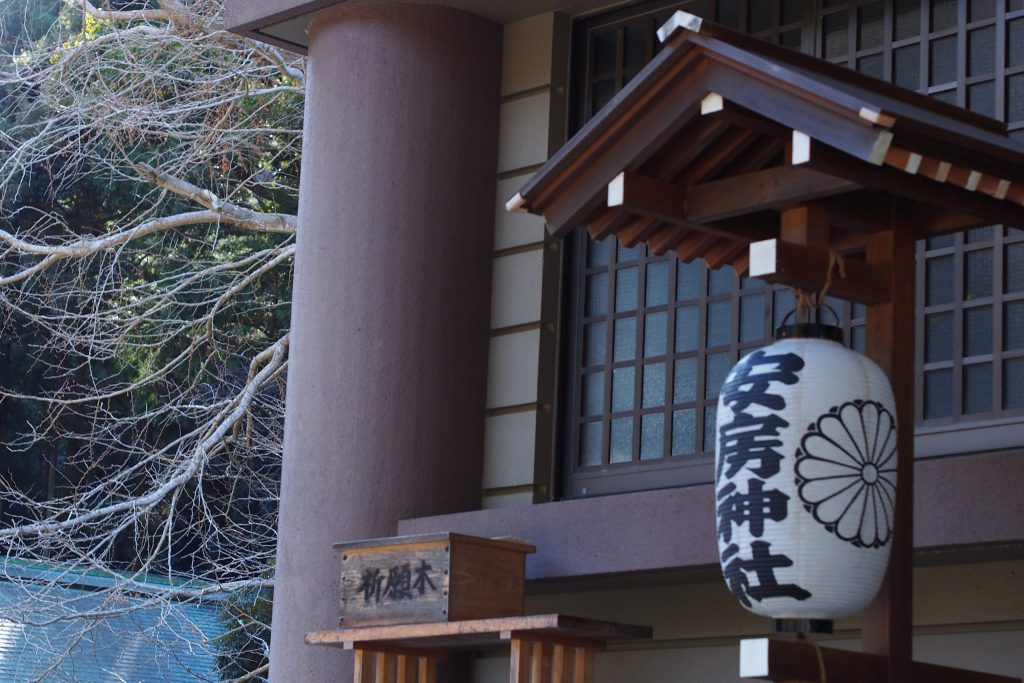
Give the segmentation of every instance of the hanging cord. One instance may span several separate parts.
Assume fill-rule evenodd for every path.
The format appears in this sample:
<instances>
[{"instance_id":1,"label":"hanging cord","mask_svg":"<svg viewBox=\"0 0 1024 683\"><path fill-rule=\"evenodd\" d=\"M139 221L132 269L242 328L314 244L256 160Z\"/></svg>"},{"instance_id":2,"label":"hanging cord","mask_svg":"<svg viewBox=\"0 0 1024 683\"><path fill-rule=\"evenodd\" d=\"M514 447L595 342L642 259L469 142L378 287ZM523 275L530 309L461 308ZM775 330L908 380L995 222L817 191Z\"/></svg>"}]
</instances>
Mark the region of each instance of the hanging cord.
<instances>
[{"instance_id":1,"label":"hanging cord","mask_svg":"<svg viewBox=\"0 0 1024 683\"><path fill-rule=\"evenodd\" d=\"M816 297L812 298L813 294L798 288L794 288L796 299L796 321L800 320L811 310L818 310L833 283L834 274L837 268L840 279L846 279L845 261L841 254L830 248L829 252L829 264L825 284Z\"/></svg>"},{"instance_id":2,"label":"hanging cord","mask_svg":"<svg viewBox=\"0 0 1024 683\"><path fill-rule=\"evenodd\" d=\"M819 670L819 683L827 683L827 672L823 652L820 646L814 644L815 651L817 655Z\"/></svg>"}]
</instances>

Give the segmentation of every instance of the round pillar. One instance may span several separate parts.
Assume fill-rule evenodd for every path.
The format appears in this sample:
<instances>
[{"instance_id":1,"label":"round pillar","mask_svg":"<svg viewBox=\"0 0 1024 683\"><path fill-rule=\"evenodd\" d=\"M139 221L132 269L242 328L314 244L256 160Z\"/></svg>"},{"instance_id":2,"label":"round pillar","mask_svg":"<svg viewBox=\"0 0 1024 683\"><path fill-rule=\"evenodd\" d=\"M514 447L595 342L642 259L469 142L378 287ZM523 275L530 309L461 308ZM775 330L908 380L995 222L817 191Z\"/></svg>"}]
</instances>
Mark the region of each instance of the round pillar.
<instances>
[{"instance_id":1,"label":"round pillar","mask_svg":"<svg viewBox=\"0 0 1024 683\"><path fill-rule=\"evenodd\" d=\"M309 69L288 384L270 675L276 683L325 683L351 679L351 661L336 649L305 646L304 633L338 627L340 562L332 543L395 534L398 519L475 509L480 501L490 296L490 272L496 179L501 35L499 26L472 14L422 4L346 2L314 18L309 30Z\"/></svg>"}]
</instances>

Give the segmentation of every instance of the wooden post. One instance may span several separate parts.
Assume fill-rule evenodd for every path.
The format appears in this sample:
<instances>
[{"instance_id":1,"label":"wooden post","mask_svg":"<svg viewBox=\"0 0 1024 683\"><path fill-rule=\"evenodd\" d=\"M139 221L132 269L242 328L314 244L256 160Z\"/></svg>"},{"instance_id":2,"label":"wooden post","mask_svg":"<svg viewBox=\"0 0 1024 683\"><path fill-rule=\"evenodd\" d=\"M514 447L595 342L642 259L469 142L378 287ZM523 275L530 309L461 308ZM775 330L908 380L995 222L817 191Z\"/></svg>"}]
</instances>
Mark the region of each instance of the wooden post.
<instances>
[{"instance_id":1,"label":"wooden post","mask_svg":"<svg viewBox=\"0 0 1024 683\"><path fill-rule=\"evenodd\" d=\"M511 638L510 663L510 683L529 683L530 672L530 659L531 643L519 638Z\"/></svg>"},{"instance_id":2,"label":"wooden post","mask_svg":"<svg viewBox=\"0 0 1024 683\"><path fill-rule=\"evenodd\" d=\"M569 660L566 656L566 646L559 644L553 645L552 662L552 683L569 683L569 674L567 671L567 667Z\"/></svg>"},{"instance_id":3,"label":"wooden post","mask_svg":"<svg viewBox=\"0 0 1024 683\"><path fill-rule=\"evenodd\" d=\"M889 268L892 295L890 302L867 306L866 324L866 352L888 375L894 391L897 414L897 494L895 506L893 540L890 563L880 593L863 615L863 650L868 653L886 656L888 681L892 683L909 683L912 679L912 648L913 468L915 332L915 240L907 212L898 207L894 209L891 229L871 235L867 238L867 262Z\"/></svg>"},{"instance_id":4,"label":"wooden post","mask_svg":"<svg viewBox=\"0 0 1024 683\"><path fill-rule=\"evenodd\" d=\"M397 668L396 679L397 683L414 683L416 676L416 665L417 657L401 654L397 656Z\"/></svg>"},{"instance_id":5,"label":"wooden post","mask_svg":"<svg viewBox=\"0 0 1024 683\"><path fill-rule=\"evenodd\" d=\"M574 673L575 683L593 683L594 679L594 667L595 651L591 649L577 646L574 650Z\"/></svg>"},{"instance_id":6,"label":"wooden post","mask_svg":"<svg viewBox=\"0 0 1024 683\"><path fill-rule=\"evenodd\" d=\"M372 683L373 679L373 665L374 653L362 649L356 648L354 655L354 679L355 683Z\"/></svg>"}]
</instances>

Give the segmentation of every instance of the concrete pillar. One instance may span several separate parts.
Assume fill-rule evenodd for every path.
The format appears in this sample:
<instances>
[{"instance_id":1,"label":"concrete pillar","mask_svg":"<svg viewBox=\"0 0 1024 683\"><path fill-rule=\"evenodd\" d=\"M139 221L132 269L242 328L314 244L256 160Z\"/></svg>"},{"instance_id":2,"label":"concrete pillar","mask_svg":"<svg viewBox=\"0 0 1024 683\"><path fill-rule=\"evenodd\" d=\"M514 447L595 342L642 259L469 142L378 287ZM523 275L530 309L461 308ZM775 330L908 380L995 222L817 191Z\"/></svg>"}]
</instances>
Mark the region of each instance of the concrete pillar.
<instances>
[{"instance_id":1,"label":"concrete pillar","mask_svg":"<svg viewBox=\"0 0 1024 683\"><path fill-rule=\"evenodd\" d=\"M331 547L334 542L395 534L398 519L475 509L480 501L490 293L490 273L498 129L501 27L474 15L436 6L382 2L346 2L313 19L310 30L310 85L307 98L292 327L270 675L275 683L325 683L351 680L351 661L337 650L304 646L304 633L338 627L340 562Z\"/></svg>"}]
</instances>

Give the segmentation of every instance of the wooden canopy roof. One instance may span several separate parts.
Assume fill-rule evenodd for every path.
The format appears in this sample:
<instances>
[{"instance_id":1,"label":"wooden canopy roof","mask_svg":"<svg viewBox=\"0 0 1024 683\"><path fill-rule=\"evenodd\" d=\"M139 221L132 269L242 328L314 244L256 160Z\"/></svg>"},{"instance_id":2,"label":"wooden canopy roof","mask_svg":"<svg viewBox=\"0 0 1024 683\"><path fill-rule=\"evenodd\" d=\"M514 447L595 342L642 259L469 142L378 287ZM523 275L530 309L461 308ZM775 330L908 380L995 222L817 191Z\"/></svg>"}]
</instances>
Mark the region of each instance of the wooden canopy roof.
<instances>
[{"instance_id":1,"label":"wooden canopy roof","mask_svg":"<svg viewBox=\"0 0 1024 683\"><path fill-rule=\"evenodd\" d=\"M892 211L900 210L900 228L921 237L996 223L1024 227L1024 148L1007 137L1005 126L997 121L717 25L678 11L658 33L664 45L660 53L508 202L508 210L543 215L553 235L562 235L583 224L595 240L613 234L628 247L645 240L656 255L673 249L684 262L702 256L712 268L731 263L741 273L748 270L748 244L779 237L783 211L801 206L827 211L829 248L846 253L861 250L867 234L893 228Z\"/></svg>"}]
</instances>

